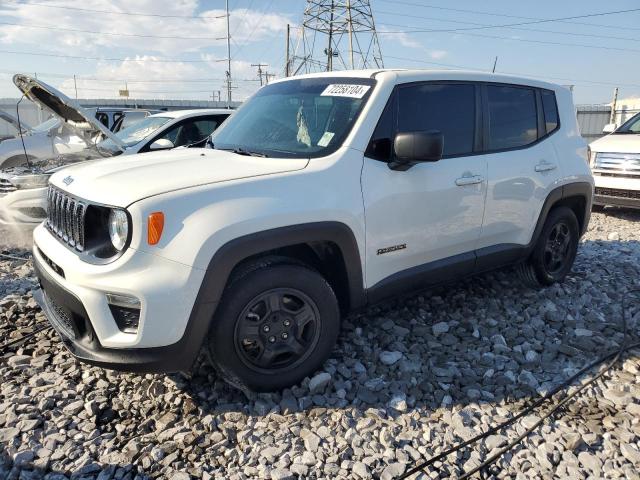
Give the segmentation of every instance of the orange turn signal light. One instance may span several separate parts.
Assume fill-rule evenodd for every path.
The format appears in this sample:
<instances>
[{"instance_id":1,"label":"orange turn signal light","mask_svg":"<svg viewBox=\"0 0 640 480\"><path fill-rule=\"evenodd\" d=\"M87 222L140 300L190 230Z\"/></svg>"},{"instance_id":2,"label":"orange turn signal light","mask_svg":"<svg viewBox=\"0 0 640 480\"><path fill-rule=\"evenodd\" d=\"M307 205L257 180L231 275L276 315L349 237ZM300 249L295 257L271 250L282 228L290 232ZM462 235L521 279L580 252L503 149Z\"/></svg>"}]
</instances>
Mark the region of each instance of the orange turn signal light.
<instances>
[{"instance_id":1,"label":"orange turn signal light","mask_svg":"<svg viewBox=\"0 0 640 480\"><path fill-rule=\"evenodd\" d=\"M163 231L164 223L164 212L154 212L149 215L148 220L148 245L156 245L160 240Z\"/></svg>"}]
</instances>

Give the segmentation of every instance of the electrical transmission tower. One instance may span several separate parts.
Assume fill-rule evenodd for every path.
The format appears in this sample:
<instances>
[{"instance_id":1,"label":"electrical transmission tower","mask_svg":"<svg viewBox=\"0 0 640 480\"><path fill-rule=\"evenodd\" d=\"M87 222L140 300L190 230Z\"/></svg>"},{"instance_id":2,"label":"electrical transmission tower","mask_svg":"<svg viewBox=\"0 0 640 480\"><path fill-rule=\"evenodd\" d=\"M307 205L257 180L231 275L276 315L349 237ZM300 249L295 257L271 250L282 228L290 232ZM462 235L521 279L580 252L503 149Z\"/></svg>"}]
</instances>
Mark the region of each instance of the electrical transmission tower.
<instances>
[{"instance_id":1,"label":"electrical transmission tower","mask_svg":"<svg viewBox=\"0 0 640 480\"><path fill-rule=\"evenodd\" d=\"M383 67L383 60L372 11L369 0L307 0L303 21L302 31L296 54L287 61L288 71L292 75L311 72Z\"/></svg>"}]
</instances>

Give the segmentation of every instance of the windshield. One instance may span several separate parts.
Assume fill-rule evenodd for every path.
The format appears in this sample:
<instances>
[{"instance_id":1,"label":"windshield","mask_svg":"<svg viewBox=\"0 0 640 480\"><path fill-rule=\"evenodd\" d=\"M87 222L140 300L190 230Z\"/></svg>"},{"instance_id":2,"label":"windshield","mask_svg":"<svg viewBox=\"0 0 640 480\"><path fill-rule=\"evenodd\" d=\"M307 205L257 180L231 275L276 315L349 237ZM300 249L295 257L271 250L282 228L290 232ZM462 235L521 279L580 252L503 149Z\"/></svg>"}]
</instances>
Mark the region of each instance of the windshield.
<instances>
[{"instance_id":1,"label":"windshield","mask_svg":"<svg viewBox=\"0 0 640 480\"><path fill-rule=\"evenodd\" d=\"M132 146L151 135L170 120L170 117L148 117L127 127L117 132L115 136L121 140L126 147ZM107 138L97 145L99 149L113 152L114 151L119 149L112 140Z\"/></svg>"},{"instance_id":2,"label":"windshield","mask_svg":"<svg viewBox=\"0 0 640 480\"><path fill-rule=\"evenodd\" d=\"M640 134L640 114L637 114L631 118L620 127L613 133L627 133Z\"/></svg>"},{"instance_id":3,"label":"windshield","mask_svg":"<svg viewBox=\"0 0 640 480\"><path fill-rule=\"evenodd\" d=\"M358 115L368 98L375 83L374 79L366 78L323 77L307 79L291 80L265 86L253 96L212 135L211 140L215 149L234 150L268 156L303 158L324 156L336 150L348 135Z\"/></svg>"}]
</instances>

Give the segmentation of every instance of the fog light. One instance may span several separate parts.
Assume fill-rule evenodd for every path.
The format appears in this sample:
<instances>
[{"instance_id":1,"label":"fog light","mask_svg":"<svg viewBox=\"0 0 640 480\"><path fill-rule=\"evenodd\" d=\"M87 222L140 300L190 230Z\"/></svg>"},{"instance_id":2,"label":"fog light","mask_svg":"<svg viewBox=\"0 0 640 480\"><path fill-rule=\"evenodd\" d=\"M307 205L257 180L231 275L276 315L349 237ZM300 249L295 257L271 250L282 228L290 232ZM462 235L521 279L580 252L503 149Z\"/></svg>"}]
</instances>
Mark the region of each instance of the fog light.
<instances>
[{"instance_id":1,"label":"fog light","mask_svg":"<svg viewBox=\"0 0 640 480\"><path fill-rule=\"evenodd\" d=\"M140 301L135 297L117 294L106 294L110 310L119 329L124 333L137 333L138 329L140 313Z\"/></svg>"}]
</instances>

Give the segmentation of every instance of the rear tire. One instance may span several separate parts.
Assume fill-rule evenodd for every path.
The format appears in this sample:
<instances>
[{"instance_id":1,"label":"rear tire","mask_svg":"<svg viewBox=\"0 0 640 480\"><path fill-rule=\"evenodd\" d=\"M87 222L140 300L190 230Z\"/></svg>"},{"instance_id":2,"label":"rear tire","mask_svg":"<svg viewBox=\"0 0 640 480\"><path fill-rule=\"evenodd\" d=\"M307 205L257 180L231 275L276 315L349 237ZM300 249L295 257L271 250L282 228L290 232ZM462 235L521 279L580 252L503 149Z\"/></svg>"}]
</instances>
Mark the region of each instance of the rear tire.
<instances>
[{"instance_id":1,"label":"rear tire","mask_svg":"<svg viewBox=\"0 0 640 480\"><path fill-rule=\"evenodd\" d=\"M244 267L226 289L211 326L206 345L210 360L226 381L243 390L262 391L275 391L295 384L318 369L329 356L336 342L340 326L340 315L337 299L329 283L317 272L303 265L275 263L271 261L259 261Z\"/></svg>"},{"instance_id":2,"label":"rear tire","mask_svg":"<svg viewBox=\"0 0 640 480\"><path fill-rule=\"evenodd\" d=\"M529 286L535 287L551 285L564 279L571 269L575 260L579 239L579 227L577 219L572 210L566 207L557 207L552 210L546 220L543 228L531 255L528 260L518 266L518 273L523 282Z\"/></svg>"}]
</instances>

